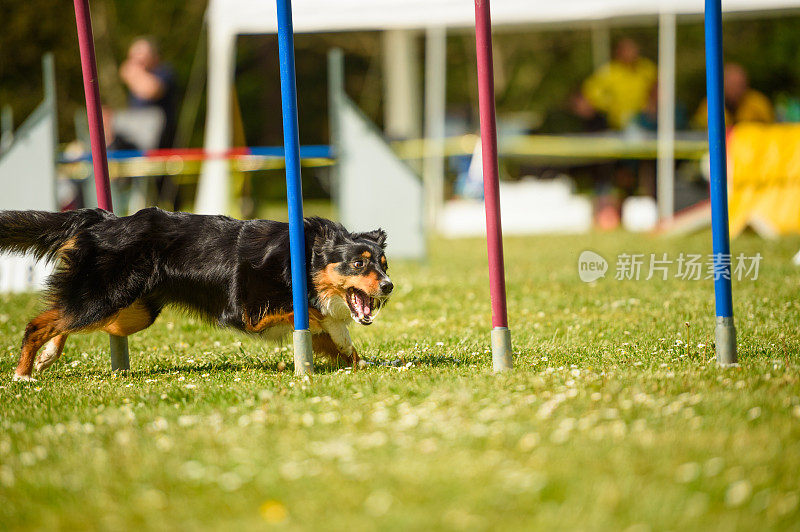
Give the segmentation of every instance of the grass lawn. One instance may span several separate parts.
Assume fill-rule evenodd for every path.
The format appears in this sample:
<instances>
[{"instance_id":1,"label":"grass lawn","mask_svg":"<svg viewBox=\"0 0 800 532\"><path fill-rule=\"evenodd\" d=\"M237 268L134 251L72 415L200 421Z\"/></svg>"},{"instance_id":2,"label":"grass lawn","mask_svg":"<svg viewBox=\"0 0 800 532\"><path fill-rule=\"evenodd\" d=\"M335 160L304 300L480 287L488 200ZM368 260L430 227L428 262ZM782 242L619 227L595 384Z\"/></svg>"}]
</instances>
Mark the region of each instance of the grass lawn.
<instances>
[{"instance_id":1,"label":"grass lawn","mask_svg":"<svg viewBox=\"0 0 800 532\"><path fill-rule=\"evenodd\" d=\"M712 282L677 279L615 280L615 257L620 253L665 253L674 261L680 253L710 253L710 233L674 240L617 233L559 237L507 238L506 253L510 321L516 358L514 371L495 376L490 371L488 277L482 240L435 241L429 263L390 263L397 294L372 327L351 327L359 351L374 364L354 374L318 363L316 376L294 378L289 345L278 346L210 327L170 310L148 330L131 337L132 374L120 377L110 375L106 335L71 337L63 358L35 383L11 383L22 331L38 306L34 296L0 296L0 529L259 529L264 528L358 530L454 529L709 530L800 529L800 276L789 260L800 246L798 237L771 243L748 235L733 241L734 253L763 254L757 280L734 281L734 301L741 366L723 369L714 364ZM577 257L584 248L598 252L611 262L606 278L587 285L577 278Z\"/></svg>"}]
</instances>

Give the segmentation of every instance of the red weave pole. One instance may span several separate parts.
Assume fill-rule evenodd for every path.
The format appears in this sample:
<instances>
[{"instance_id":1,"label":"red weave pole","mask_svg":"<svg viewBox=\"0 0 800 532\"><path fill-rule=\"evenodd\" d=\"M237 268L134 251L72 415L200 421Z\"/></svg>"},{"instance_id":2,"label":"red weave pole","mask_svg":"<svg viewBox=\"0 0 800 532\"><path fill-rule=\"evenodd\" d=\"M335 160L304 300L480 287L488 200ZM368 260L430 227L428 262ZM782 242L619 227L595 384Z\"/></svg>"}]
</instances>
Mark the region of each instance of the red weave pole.
<instances>
[{"instance_id":1,"label":"red weave pole","mask_svg":"<svg viewBox=\"0 0 800 532\"><path fill-rule=\"evenodd\" d=\"M103 209L109 211L113 210L110 190L106 148L99 92L99 87L90 12L88 0L74 0L74 6L81 59L81 63L86 104L93 166L98 206Z\"/></svg>"},{"instance_id":2,"label":"red weave pole","mask_svg":"<svg viewBox=\"0 0 800 532\"><path fill-rule=\"evenodd\" d=\"M508 327L502 235L500 212L495 103L493 76L493 62L491 28L490 5L489 0L475 0L477 68L480 118L487 240L493 327Z\"/></svg>"}]
</instances>

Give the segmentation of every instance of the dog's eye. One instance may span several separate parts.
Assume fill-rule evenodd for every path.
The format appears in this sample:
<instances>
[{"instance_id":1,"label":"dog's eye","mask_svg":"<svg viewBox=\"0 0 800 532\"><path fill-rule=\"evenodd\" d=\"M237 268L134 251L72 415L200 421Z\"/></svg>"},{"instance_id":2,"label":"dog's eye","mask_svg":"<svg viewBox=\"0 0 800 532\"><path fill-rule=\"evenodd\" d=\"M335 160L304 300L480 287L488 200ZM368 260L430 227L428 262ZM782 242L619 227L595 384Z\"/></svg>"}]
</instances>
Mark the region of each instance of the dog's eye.
<instances>
[{"instance_id":1,"label":"dog's eye","mask_svg":"<svg viewBox=\"0 0 800 532\"><path fill-rule=\"evenodd\" d=\"M365 264L363 260L357 260L353 262L353 266L356 268L360 268L364 267L364 263Z\"/></svg>"}]
</instances>

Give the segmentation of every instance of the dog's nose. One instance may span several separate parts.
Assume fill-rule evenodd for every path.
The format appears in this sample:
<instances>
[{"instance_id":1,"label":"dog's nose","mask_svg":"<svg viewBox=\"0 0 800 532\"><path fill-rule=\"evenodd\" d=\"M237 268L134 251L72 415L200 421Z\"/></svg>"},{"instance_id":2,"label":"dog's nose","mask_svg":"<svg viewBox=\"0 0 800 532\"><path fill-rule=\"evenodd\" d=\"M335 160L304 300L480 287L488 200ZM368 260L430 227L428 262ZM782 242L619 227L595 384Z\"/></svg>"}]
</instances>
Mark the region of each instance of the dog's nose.
<instances>
[{"instance_id":1,"label":"dog's nose","mask_svg":"<svg viewBox=\"0 0 800 532\"><path fill-rule=\"evenodd\" d=\"M392 292L394 286L392 282L389 280L385 280L380 283L380 287L381 291L385 294L388 294Z\"/></svg>"}]
</instances>

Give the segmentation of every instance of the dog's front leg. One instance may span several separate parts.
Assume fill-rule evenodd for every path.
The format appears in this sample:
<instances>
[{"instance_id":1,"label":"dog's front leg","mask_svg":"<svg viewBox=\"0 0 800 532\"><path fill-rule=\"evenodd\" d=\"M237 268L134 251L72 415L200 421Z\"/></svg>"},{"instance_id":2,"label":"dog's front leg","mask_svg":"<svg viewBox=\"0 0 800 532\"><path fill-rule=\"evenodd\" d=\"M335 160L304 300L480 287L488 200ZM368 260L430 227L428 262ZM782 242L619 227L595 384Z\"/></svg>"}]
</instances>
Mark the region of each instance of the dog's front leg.
<instances>
[{"instance_id":1,"label":"dog's front leg","mask_svg":"<svg viewBox=\"0 0 800 532\"><path fill-rule=\"evenodd\" d=\"M360 359L354 346L345 321L327 319L322 321L322 327L329 335L338 353L338 358L343 360L353 367L357 369Z\"/></svg>"}]
</instances>

